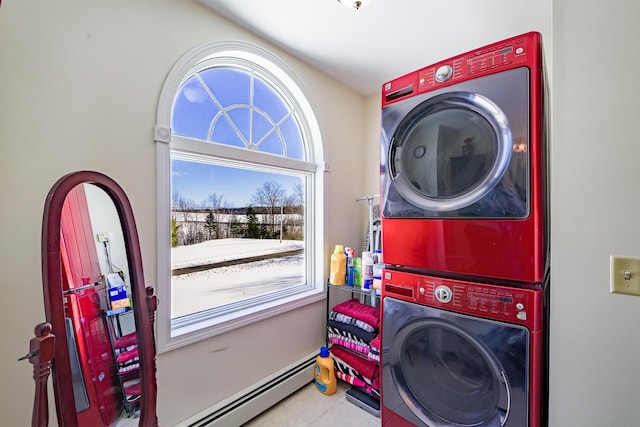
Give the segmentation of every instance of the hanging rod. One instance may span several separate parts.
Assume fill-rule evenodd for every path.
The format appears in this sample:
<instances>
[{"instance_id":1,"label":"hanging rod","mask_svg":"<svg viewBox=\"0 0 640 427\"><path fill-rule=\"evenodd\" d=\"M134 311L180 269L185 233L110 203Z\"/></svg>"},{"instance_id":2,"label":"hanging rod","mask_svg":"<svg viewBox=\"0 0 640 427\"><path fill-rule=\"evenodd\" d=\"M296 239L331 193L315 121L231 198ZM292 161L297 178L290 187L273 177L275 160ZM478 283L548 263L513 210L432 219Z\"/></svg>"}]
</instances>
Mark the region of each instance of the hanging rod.
<instances>
[{"instance_id":1,"label":"hanging rod","mask_svg":"<svg viewBox=\"0 0 640 427\"><path fill-rule=\"evenodd\" d=\"M374 194L376 195L370 195L358 197L357 196L356 201L368 200L369 201L373 200L374 198L378 198L379 196L379 194Z\"/></svg>"}]
</instances>

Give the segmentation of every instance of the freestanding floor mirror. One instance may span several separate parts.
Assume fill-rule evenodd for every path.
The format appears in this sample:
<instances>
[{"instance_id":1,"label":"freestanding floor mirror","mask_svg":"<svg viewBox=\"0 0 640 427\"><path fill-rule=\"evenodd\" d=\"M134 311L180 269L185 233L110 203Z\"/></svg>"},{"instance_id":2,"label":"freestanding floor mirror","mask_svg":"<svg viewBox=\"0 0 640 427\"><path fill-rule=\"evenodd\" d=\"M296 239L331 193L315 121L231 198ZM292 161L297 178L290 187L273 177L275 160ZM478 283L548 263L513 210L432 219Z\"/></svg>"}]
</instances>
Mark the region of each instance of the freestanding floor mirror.
<instances>
[{"instance_id":1,"label":"freestanding floor mirror","mask_svg":"<svg viewBox=\"0 0 640 427\"><path fill-rule=\"evenodd\" d=\"M124 417L136 421L139 426L157 426L156 403L156 352L153 331L157 301L152 287L145 286L138 235L131 205L123 189L112 179L98 172L82 171L69 174L57 181L48 194L44 209L42 236L42 264L43 288L46 322L36 326L27 357L33 365L36 387L32 420L32 426L48 426L47 379L51 371L58 425L67 427L78 426L113 426Z\"/></svg>"}]
</instances>

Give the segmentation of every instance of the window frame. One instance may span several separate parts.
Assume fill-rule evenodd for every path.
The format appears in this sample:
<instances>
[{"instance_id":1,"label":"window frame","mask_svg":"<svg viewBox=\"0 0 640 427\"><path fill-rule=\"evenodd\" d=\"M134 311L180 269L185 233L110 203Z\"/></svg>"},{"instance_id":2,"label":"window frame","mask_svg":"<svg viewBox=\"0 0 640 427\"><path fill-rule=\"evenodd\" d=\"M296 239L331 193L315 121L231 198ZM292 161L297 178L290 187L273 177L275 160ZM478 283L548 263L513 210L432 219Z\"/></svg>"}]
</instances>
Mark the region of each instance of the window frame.
<instances>
[{"instance_id":1,"label":"window frame","mask_svg":"<svg viewBox=\"0 0 640 427\"><path fill-rule=\"evenodd\" d=\"M246 42L225 41L205 43L190 50L173 66L164 83L159 100L154 138L156 144L157 202L157 294L160 302L157 313L157 351L161 353L246 326L324 299L325 295L324 266L325 262L324 249L325 234L324 219L325 181L324 174L328 169L325 162L324 144L315 113L303 84L293 71L274 55L261 47ZM299 167L309 173L310 178L305 180L305 240L312 239L305 247L308 281L312 286L308 290L288 295L272 301L210 318L179 328L172 327L171 312L171 259L170 240L160 236L170 236L171 194L171 151L175 150L190 156L213 155L218 159L238 160L238 148L198 141L171 134L170 126L173 101L181 86L193 73L210 67L212 63L245 67L249 66L284 93L300 117L300 125L308 160L303 161L272 155L266 163L265 154L242 150L243 161L255 161L273 168Z\"/></svg>"}]
</instances>

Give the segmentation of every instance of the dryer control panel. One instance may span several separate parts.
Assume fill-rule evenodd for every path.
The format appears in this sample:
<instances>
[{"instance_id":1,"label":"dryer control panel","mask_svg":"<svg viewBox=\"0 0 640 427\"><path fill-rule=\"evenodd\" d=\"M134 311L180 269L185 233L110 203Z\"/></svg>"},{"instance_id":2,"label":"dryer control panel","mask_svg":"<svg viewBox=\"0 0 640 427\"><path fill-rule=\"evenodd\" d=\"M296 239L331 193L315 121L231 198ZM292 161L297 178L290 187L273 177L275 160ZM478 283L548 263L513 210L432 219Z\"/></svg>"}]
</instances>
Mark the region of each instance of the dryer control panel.
<instances>
[{"instance_id":1,"label":"dryer control panel","mask_svg":"<svg viewBox=\"0 0 640 427\"><path fill-rule=\"evenodd\" d=\"M495 73L497 69L505 70L523 66L532 69L542 69L541 36L539 32L530 32L482 47L425 67L397 78L384 84L382 88L382 106L413 96L486 74Z\"/></svg>"},{"instance_id":2,"label":"dryer control panel","mask_svg":"<svg viewBox=\"0 0 640 427\"><path fill-rule=\"evenodd\" d=\"M534 288L510 287L450 279L386 269L383 273L382 286L382 297L390 296L425 305L465 314L523 325L534 331L542 328L543 288Z\"/></svg>"}]
</instances>

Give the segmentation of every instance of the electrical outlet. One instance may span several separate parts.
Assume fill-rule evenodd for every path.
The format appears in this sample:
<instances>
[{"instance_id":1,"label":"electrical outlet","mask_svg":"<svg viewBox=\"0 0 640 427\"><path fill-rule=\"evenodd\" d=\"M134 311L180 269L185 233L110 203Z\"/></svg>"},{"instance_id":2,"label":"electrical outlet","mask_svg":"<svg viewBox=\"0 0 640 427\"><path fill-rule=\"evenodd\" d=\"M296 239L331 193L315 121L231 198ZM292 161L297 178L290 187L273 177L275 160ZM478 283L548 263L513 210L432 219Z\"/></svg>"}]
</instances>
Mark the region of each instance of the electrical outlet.
<instances>
[{"instance_id":1,"label":"electrical outlet","mask_svg":"<svg viewBox=\"0 0 640 427\"><path fill-rule=\"evenodd\" d=\"M640 296L640 257L629 257L613 256L610 257L610 292L624 294Z\"/></svg>"},{"instance_id":2,"label":"electrical outlet","mask_svg":"<svg viewBox=\"0 0 640 427\"><path fill-rule=\"evenodd\" d=\"M99 232L97 235L98 241L101 242L106 242L110 241L110 233L108 232Z\"/></svg>"}]
</instances>

